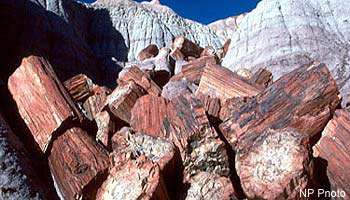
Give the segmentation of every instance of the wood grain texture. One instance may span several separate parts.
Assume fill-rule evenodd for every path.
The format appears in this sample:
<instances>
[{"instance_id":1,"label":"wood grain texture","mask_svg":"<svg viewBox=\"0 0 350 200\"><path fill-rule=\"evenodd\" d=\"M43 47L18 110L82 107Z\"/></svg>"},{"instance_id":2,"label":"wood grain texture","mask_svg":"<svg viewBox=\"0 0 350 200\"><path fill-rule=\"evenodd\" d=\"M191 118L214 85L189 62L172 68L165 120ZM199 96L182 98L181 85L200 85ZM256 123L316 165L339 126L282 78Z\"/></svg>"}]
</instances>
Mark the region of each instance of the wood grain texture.
<instances>
[{"instance_id":1,"label":"wood grain texture","mask_svg":"<svg viewBox=\"0 0 350 200\"><path fill-rule=\"evenodd\" d=\"M111 92L108 88L104 87L96 86L93 89L93 95L87 98L83 104L83 108L86 113L85 114L90 120L94 120L95 119L97 114L99 113L106 107L107 103L107 97Z\"/></svg>"},{"instance_id":2,"label":"wood grain texture","mask_svg":"<svg viewBox=\"0 0 350 200\"><path fill-rule=\"evenodd\" d=\"M314 147L314 155L323 159L327 160L327 172L328 178L330 182L332 190L340 190L345 191L346 197L350 197L350 188L349 184L350 180L350 173L349 169L350 165L350 115L349 111L345 110L336 110L332 120L328 122L327 126L325 128L322 133L322 136L320 140Z\"/></svg>"},{"instance_id":3,"label":"wood grain texture","mask_svg":"<svg viewBox=\"0 0 350 200\"><path fill-rule=\"evenodd\" d=\"M93 84L92 80L85 75L83 74L79 74L69 79L64 82L64 85L74 101L77 102L82 102L88 98L89 96L93 95Z\"/></svg>"},{"instance_id":4,"label":"wood grain texture","mask_svg":"<svg viewBox=\"0 0 350 200\"><path fill-rule=\"evenodd\" d=\"M320 132L325 126L333 112L339 103L339 99L337 86L328 69L324 64L312 63L312 64L303 66L284 76L269 87L258 97L254 98L244 105L243 105L235 112L231 113L231 116L220 125L220 129L228 141L234 147L240 137L244 135L248 130L257 132L261 132L266 128L278 129L288 127L292 127L296 129L300 132L311 137Z\"/></svg>"},{"instance_id":5,"label":"wood grain texture","mask_svg":"<svg viewBox=\"0 0 350 200\"><path fill-rule=\"evenodd\" d=\"M109 166L109 159L105 150L94 141L86 132L79 128L72 128L67 130L64 134L58 137L53 143L49 157L49 165L52 176L55 183L56 190L61 199L93 199L96 191L95 181L98 181L105 173Z\"/></svg>"},{"instance_id":6,"label":"wood grain texture","mask_svg":"<svg viewBox=\"0 0 350 200\"><path fill-rule=\"evenodd\" d=\"M76 113L79 113L75 107L69 96L57 78L48 62L44 58L33 56L23 59L21 64L13 74L9 77L8 86L10 92L17 105L20 114L40 148L44 152L45 152L55 131L62 125L62 123L74 117Z\"/></svg>"}]
</instances>

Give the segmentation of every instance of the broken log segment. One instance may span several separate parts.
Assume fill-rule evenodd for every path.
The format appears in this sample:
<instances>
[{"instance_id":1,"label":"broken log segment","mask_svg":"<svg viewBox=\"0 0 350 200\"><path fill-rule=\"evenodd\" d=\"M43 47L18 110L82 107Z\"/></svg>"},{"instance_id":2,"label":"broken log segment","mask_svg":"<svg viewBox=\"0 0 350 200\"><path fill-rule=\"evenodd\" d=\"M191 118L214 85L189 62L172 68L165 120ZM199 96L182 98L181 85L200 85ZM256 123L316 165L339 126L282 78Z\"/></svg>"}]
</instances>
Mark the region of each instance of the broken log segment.
<instances>
[{"instance_id":1,"label":"broken log segment","mask_svg":"<svg viewBox=\"0 0 350 200\"><path fill-rule=\"evenodd\" d=\"M287 128L276 130L268 129L262 132L254 132L247 133L241 141L237 149L236 160L236 169L241 181L242 187L248 199L264 199L268 200L287 199L299 199L300 191L304 191L308 183L308 178L312 170L310 150L305 139L305 135L293 129Z\"/></svg>"},{"instance_id":2,"label":"broken log segment","mask_svg":"<svg viewBox=\"0 0 350 200\"><path fill-rule=\"evenodd\" d=\"M167 110L167 104L166 100L162 97L156 97L151 95L147 95L138 99L131 111L131 117L130 124L135 132L143 132L155 137L164 137L162 131L163 121L166 116Z\"/></svg>"},{"instance_id":3,"label":"broken log segment","mask_svg":"<svg viewBox=\"0 0 350 200\"><path fill-rule=\"evenodd\" d=\"M204 49L193 42L189 40L183 36L178 36L174 39L172 49L179 49L184 56L185 58L190 57L192 57L199 58L201 54Z\"/></svg>"},{"instance_id":4,"label":"broken log segment","mask_svg":"<svg viewBox=\"0 0 350 200\"><path fill-rule=\"evenodd\" d=\"M97 194L97 200L109 200L113 199L120 200L132 200L136 199L143 200L168 200L169 198L161 176L160 174L158 165L144 157L141 157L136 160L129 160L122 164L119 164L115 166L110 170L110 174L107 179L99 190Z\"/></svg>"},{"instance_id":5,"label":"broken log segment","mask_svg":"<svg viewBox=\"0 0 350 200\"><path fill-rule=\"evenodd\" d=\"M37 178L38 177L31 166L31 164L23 145L12 131L7 123L0 114L0 166L1 186L0 199L47 199L46 193L43 189L44 187Z\"/></svg>"},{"instance_id":6,"label":"broken log segment","mask_svg":"<svg viewBox=\"0 0 350 200\"><path fill-rule=\"evenodd\" d=\"M64 82L64 85L68 91L75 102L82 102L86 100L89 96L93 95L93 88L94 86L92 80L85 75L83 74L79 74L71 78Z\"/></svg>"},{"instance_id":7,"label":"broken log segment","mask_svg":"<svg viewBox=\"0 0 350 200\"><path fill-rule=\"evenodd\" d=\"M235 112L220 125L220 129L230 144L234 147L240 137L250 130L259 132L267 128L276 129L291 127L307 135L311 138L322 131L340 101L339 92L335 81L332 77L328 69L324 64L312 63L313 64L303 66L282 77L266 89L259 97L249 101Z\"/></svg>"},{"instance_id":8,"label":"broken log segment","mask_svg":"<svg viewBox=\"0 0 350 200\"><path fill-rule=\"evenodd\" d=\"M157 56L159 52L158 46L154 44L151 44L147 46L147 47L140 51L137 57L137 58L139 61L143 61L149 58L152 58Z\"/></svg>"},{"instance_id":9,"label":"broken log segment","mask_svg":"<svg viewBox=\"0 0 350 200\"><path fill-rule=\"evenodd\" d=\"M144 90L151 94L155 96L160 96L161 92L161 88L151 79L151 77L136 66L133 66L125 68L119 73L118 84L119 85L125 84L130 81L134 81L137 85L141 86Z\"/></svg>"},{"instance_id":10,"label":"broken log segment","mask_svg":"<svg viewBox=\"0 0 350 200\"><path fill-rule=\"evenodd\" d=\"M209 95L205 95L198 92L196 95L196 96L202 103L208 115L217 118L219 118L220 113L221 105L220 99L215 97L210 97Z\"/></svg>"},{"instance_id":11,"label":"broken log segment","mask_svg":"<svg viewBox=\"0 0 350 200\"><path fill-rule=\"evenodd\" d=\"M86 132L79 128L71 128L57 138L53 143L49 157L48 156L50 170L55 184L56 190L61 199L93 199L97 189L96 187L104 176L109 166L109 159L106 151L93 140Z\"/></svg>"},{"instance_id":12,"label":"broken log segment","mask_svg":"<svg viewBox=\"0 0 350 200\"><path fill-rule=\"evenodd\" d=\"M238 199L235 196L234 189L230 180L231 179L229 179L225 177L221 177L218 175L205 172L202 172L191 178L189 182L190 184L185 200L234 200Z\"/></svg>"},{"instance_id":13,"label":"broken log segment","mask_svg":"<svg viewBox=\"0 0 350 200\"><path fill-rule=\"evenodd\" d=\"M52 139L54 133L61 127L62 123L72 119L75 115L82 119L80 112L76 108L69 95L66 91L64 87L57 78L50 64L44 58L33 56L23 59L20 67L9 77L8 86L10 92L17 105L20 114L40 148L44 152L45 152Z\"/></svg>"},{"instance_id":14,"label":"broken log segment","mask_svg":"<svg viewBox=\"0 0 350 200\"><path fill-rule=\"evenodd\" d=\"M328 122L327 126L325 128L322 133L322 136L320 140L314 147L314 155L323 159L327 160L327 174L333 191L343 191L346 193L346 197L350 197L350 170L349 172L350 164L350 112L345 110L336 110L332 120Z\"/></svg>"},{"instance_id":15,"label":"broken log segment","mask_svg":"<svg viewBox=\"0 0 350 200\"><path fill-rule=\"evenodd\" d=\"M110 116L108 112L106 111L102 111L96 115L95 119L97 126L98 129L96 135L96 140L102 144L107 148L109 147L110 143L110 138L112 137L112 133L114 133L115 125L114 121L112 121Z\"/></svg>"},{"instance_id":16,"label":"broken log segment","mask_svg":"<svg viewBox=\"0 0 350 200\"><path fill-rule=\"evenodd\" d=\"M138 85L133 81L130 81L125 84L122 84L117 87L107 98L107 102L109 109L114 116L126 122L126 123L130 123L131 113L131 111L134 106L134 105L138 99L142 96L146 94L146 91Z\"/></svg>"},{"instance_id":17,"label":"broken log segment","mask_svg":"<svg viewBox=\"0 0 350 200\"><path fill-rule=\"evenodd\" d=\"M188 94L193 94L197 90L198 86L185 80L180 80L178 81L169 81L163 88L162 93L162 97L163 97L168 100L171 100L176 97L181 95Z\"/></svg>"},{"instance_id":18,"label":"broken log segment","mask_svg":"<svg viewBox=\"0 0 350 200\"><path fill-rule=\"evenodd\" d=\"M227 98L240 97L245 97L254 96L261 92L260 89L250 84L239 76L233 72L226 68L218 65L207 65L204 69L197 92L198 93L209 95L209 96L219 98L221 102L225 102Z\"/></svg>"},{"instance_id":19,"label":"broken log segment","mask_svg":"<svg viewBox=\"0 0 350 200\"><path fill-rule=\"evenodd\" d=\"M178 81L184 79L192 83L199 85L204 69L206 65L215 65L216 63L215 57L209 56L205 56L192 61L191 61L187 64L182 66L181 72L171 78L171 81Z\"/></svg>"},{"instance_id":20,"label":"broken log segment","mask_svg":"<svg viewBox=\"0 0 350 200\"><path fill-rule=\"evenodd\" d=\"M105 87L95 86L93 90L93 95L87 98L83 104L83 108L85 112L85 114L90 120L94 120L99 113L104 109L107 104L107 96L112 92L107 88Z\"/></svg>"}]
</instances>

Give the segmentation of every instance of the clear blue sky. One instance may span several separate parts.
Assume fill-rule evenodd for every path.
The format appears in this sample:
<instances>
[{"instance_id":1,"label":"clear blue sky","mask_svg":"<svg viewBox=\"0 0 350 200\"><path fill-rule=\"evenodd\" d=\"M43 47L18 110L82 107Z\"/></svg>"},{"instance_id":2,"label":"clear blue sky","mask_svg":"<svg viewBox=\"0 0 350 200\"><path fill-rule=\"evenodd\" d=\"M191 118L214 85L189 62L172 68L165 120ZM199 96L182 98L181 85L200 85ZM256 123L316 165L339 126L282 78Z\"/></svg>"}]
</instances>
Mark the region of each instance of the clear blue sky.
<instances>
[{"instance_id":1,"label":"clear blue sky","mask_svg":"<svg viewBox=\"0 0 350 200\"><path fill-rule=\"evenodd\" d=\"M166 5L170 7L177 13L181 16L206 24L224 18L231 16L237 15L251 10L255 8L257 4L260 0L160 0L162 4ZM96 0L79 0L81 1L90 3ZM136 0L140 2L145 0Z\"/></svg>"}]
</instances>

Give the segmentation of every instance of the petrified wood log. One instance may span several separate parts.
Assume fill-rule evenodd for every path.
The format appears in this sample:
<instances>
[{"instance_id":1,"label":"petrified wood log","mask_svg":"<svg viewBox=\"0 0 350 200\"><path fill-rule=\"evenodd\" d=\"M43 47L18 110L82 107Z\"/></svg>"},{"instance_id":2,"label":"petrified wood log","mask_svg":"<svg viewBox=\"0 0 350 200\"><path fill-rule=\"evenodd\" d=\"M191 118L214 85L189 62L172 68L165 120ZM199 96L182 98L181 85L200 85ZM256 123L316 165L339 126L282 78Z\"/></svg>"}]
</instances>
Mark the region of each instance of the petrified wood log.
<instances>
[{"instance_id":1,"label":"petrified wood log","mask_svg":"<svg viewBox=\"0 0 350 200\"><path fill-rule=\"evenodd\" d=\"M102 111L96 115L95 119L97 126L98 129L96 135L96 140L100 142L106 147L110 146L109 145L109 142L112 135L112 133L114 133L115 126L114 121L112 121L110 116L108 112L106 111Z\"/></svg>"},{"instance_id":2,"label":"petrified wood log","mask_svg":"<svg viewBox=\"0 0 350 200\"><path fill-rule=\"evenodd\" d=\"M228 69L217 65L207 65L204 70L200 82L199 87L197 91L199 93L206 94L210 96L219 98L221 102L225 102L226 99L236 97L254 96L258 94L261 90L253 86L236 74Z\"/></svg>"},{"instance_id":3,"label":"petrified wood log","mask_svg":"<svg viewBox=\"0 0 350 200\"><path fill-rule=\"evenodd\" d=\"M104 174L109 166L109 159L107 153L85 132L79 128L71 128L62 135L57 138L53 143L50 154L48 159L51 173L54 180L56 189L61 199L90 199L94 197L97 189L95 184L98 184L100 178L104 177Z\"/></svg>"},{"instance_id":4,"label":"petrified wood log","mask_svg":"<svg viewBox=\"0 0 350 200\"><path fill-rule=\"evenodd\" d=\"M343 110L336 110L332 120L328 122L327 126L325 128L322 133L322 136L320 140L314 147L314 155L323 159L327 160L327 174L333 191L345 191L347 199L350 195L350 170L349 172L350 164L350 115L349 111Z\"/></svg>"},{"instance_id":5,"label":"petrified wood log","mask_svg":"<svg viewBox=\"0 0 350 200\"><path fill-rule=\"evenodd\" d=\"M171 100L176 97L181 95L195 93L196 89L197 91L198 86L185 80L180 80L178 81L169 81L163 88L162 93L162 97L164 97L166 99Z\"/></svg>"},{"instance_id":6,"label":"petrified wood log","mask_svg":"<svg viewBox=\"0 0 350 200\"><path fill-rule=\"evenodd\" d=\"M233 97L235 98L226 99L226 101L225 102L221 102L221 108L223 109L220 109L219 118L223 121L224 121L231 117L232 114L237 112L241 109L248 104L248 102L256 100L256 97Z\"/></svg>"},{"instance_id":7,"label":"petrified wood log","mask_svg":"<svg viewBox=\"0 0 350 200\"><path fill-rule=\"evenodd\" d=\"M264 87L266 88L267 87L272 83L273 79L272 73L266 69L262 68L261 68L255 73L254 73L250 80L251 82Z\"/></svg>"},{"instance_id":8,"label":"petrified wood log","mask_svg":"<svg viewBox=\"0 0 350 200\"><path fill-rule=\"evenodd\" d=\"M83 107L86 113L85 114L90 120L94 120L95 119L97 114L101 112L103 110L107 103L107 97L111 92L108 88L104 87L95 86L93 89L93 95L87 98L85 102L83 103Z\"/></svg>"},{"instance_id":9,"label":"petrified wood log","mask_svg":"<svg viewBox=\"0 0 350 200\"><path fill-rule=\"evenodd\" d=\"M130 122L131 115L131 111L134 105L138 99L142 96L146 94L146 91L138 85L133 81L130 81L125 84L119 85L107 98L107 103L110 110L116 117L128 123Z\"/></svg>"},{"instance_id":10,"label":"petrified wood log","mask_svg":"<svg viewBox=\"0 0 350 200\"><path fill-rule=\"evenodd\" d=\"M119 73L118 84L120 85L125 84L130 81L133 81L140 86L146 91L150 94L154 95L155 96L159 96L161 93L161 88L153 81L149 75L145 73L136 66L130 66L132 67L125 68Z\"/></svg>"},{"instance_id":11,"label":"petrified wood log","mask_svg":"<svg viewBox=\"0 0 350 200\"><path fill-rule=\"evenodd\" d=\"M13 200L20 199L46 199L47 197L43 189L44 188L42 184L40 184L36 177L38 177L32 168L30 161L27 156L24 147L5 121L0 114L0 167L1 186L0 199L9 199Z\"/></svg>"},{"instance_id":12,"label":"petrified wood log","mask_svg":"<svg viewBox=\"0 0 350 200\"><path fill-rule=\"evenodd\" d=\"M215 65L216 63L215 57L209 56L205 56L192 61L191 61L187 64L182 66L181 73L179 73L171 78L171 81L178 81L184 79L192 83L199 84L205 67L207 65Z\"/></svg>"},{"instance_id":13,"label":"petrified wood log","mask_svg":"<svg viewBox=\"0 0 350 200\"><path fill-rule=\"evenodd\" d=\"M82 102L86 100L89 96L93 95L93 85L94 87L92 80L85 75L83 74L79 74L71 78L64 82L64 85L70 94L74 101L78 102Z\"/></svg>"},{"instance_id":14,"label":"petrified wood log","mask_svg":"<svg viewBox=\"0 0 350 200\"><path fill-rule=\"evenodd\" d=\"M241 181L242 187L248 199L264 199L268 200L281 199L298 199L301 191L305 189L307 185L309 176L312 169L310 150L305 139L305 135L294 130L289 128L276 130L268 129L263 132L248 132L238 145L236 157L236 169Z\"/></svg>"},{"instance_id":15,"label":"petrified wood log","mask_svg":"<svg viewBox=\"0 0 350 200\"><path fill-rule=\"evenodd\" d=\"M163 121L166 116L167 110L167 104L166 100L162 97L156 97L152 95L147 95L138 99L131 111L131 117L130 124L135 132L144 132L152 136L158 137L164 135L160 132L162 131Z\"/></svg>"},{"instance_id":16,"label":"petrified wood log","mask_svg":"<svg viewBox=\"0 0 350 200\"><path fill-rule=\"evenodd\" d=\"M221 106L221 103L219 98L211 97L208 95L202 94L198 92L196 95L196 96L200 101L201 99L202 105L203 103L204 108L209 116L212 116L216 118L219 118Z\"/></svg>"},{"instance_id":17,"label":"petrified wood log","mask_svg":"<svg viewBox=\"0 0 350 200\"><path fill-rule=\"evenodd\" d=\"M312 64L303 66L282 77L265 90L259 97L254 99L243 106L236 112L232 113L231 116L220 125L220 129L230 144L234 146L239 138L249 130L260 132L267 128L277 129L278 128L292 127L305 134L311 137L320 132L325 126L333 112L339 103L339 94L336 83L326 66L324 64L314 63Z\"/></svg>"},{"instance_id":18,"label":"petrified wood log","mask_svg":"<svg viewBox=\"0 0 350 200\"><path fill-rule=\"evenodd\" d=\"M234 189L230 180L229 178L223 177L218 176L218 175L205 172L202 172L191 178L189 182L190 186L187 192L186 200L233 200L237 199L235 196Z\"/></svg>"},{"instance_id":19,"label":"petrified wood log","mask_svg":"<svg viewBox=\"0 0 350 200\"><path fill-rule=\"evenodd\" d=\"M113 199L122 200L132 200L136 199L143 200L168 200L169 198L167 192L160 174L158 165L150 161L144 157L141 157L136 160L129 160L124 163L120 163L116 165L110 170L110 174L107 179L99 190L97 194L97 200L109 200Z\"/></svg>"},{"instance_id":20,"label":"petrified wood log","mask_svg":"<svg viewBox=\"0 0 350 200\"><path fill-rule=\"evenodd\" d=\"M196 44L186 38L182 36L179 36L174 39L172 49L179 49L181 52L185 57L185 58L188 57L193 56L191 57L199 58L203 50L203 48L202 48Z\"/></svg>"},{"instance_id":21,"label":"petrified wood log","mask_svg":"<svg viewBox=\"0 0 350 200\"><path fill-rule=\"evenodd\" d=\"M137 58L139 61L143 61L149 58L156 57L158 55L159 51L158 46L154 44L151 44L147 46L147 47L140 51L137 57Z\"/></svg>"},{"instance_id":22,"label":"petrified wood log","mask_svg":"<svg viewBox=\"0 0 350 200\"><path fill-rule=\"evenodd\" d=\"M81 117L79 112L70 98L64 87L58 79L49 63L44 58L33 56L23 59L21 65L9 78L8 87L17 105L20 114L40 148L44 152L45 152L56 130L66 121L76 116Z\"/></svg>"}]
</instances>

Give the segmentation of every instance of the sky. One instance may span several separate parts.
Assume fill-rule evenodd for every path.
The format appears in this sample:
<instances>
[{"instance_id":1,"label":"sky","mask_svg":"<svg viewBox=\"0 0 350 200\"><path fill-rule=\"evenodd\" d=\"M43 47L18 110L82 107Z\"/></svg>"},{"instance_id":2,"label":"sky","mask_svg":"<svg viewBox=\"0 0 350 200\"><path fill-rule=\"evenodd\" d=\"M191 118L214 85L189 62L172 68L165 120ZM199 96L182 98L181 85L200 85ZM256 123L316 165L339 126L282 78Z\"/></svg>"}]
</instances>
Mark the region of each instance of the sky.
<instances>
[{"instance_id":1,"label":"sky","mask_svg":"<svg viewBox=\"0 0 350 200\"><path fill-rule=\"evenodd\" d=\"M176 13L183 17L206 24L221 19L231 16L239 15L239 14L250 11L255 8L257 4L260 0L160 0L162 4L166 5L173 9ZM96 1L94 0L79 0L81 1L89 3ZM145 0L136 0L140 2Z\"/></svg>"}]
</instances>

